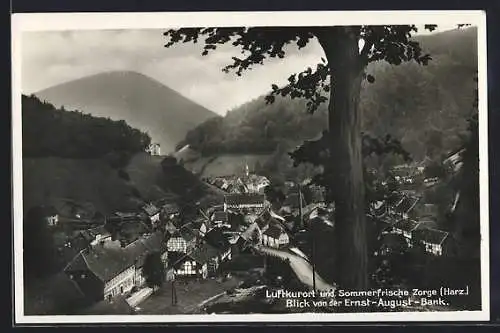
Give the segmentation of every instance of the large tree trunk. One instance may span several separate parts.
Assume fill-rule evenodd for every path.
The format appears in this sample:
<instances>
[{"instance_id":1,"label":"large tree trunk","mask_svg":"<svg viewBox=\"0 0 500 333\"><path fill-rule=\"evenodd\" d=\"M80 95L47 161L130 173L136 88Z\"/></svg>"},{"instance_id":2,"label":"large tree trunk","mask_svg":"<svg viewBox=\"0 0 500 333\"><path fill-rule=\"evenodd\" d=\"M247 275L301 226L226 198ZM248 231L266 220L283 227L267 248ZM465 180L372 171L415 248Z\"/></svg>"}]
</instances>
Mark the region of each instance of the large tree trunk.
<instances>
[{"instance_id":1,"label":"large tree trunk","mask_svg":"<svg viewBox=\"0 0 500 333\"><path fill-rule=\"evenodd\" d=\"M330 165L324 166L331 182L332 199L335 203L335 245L333 251L335 258L334 274L336 281L342 288L355 289L364 289L368 285L366 232L365 217L365 192L362 165L361 126L361 119L359 104L361 84L364 67L360 60L358 45L357 27L332 27L322 31L318 37L327 58L331 74L331 89L329 107Z\"/></svg>"}]
</instances>

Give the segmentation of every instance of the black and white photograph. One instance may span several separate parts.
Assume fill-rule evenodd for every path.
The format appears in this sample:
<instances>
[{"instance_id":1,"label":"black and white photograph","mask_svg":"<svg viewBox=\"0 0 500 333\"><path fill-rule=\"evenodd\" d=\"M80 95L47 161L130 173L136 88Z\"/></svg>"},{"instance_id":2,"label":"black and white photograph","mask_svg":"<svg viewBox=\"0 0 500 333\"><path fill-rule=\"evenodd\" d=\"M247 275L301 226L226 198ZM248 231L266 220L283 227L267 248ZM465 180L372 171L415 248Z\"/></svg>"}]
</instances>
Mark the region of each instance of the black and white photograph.
<instances>
[{"instance_id":1,"label":"black and white photograph","mask_svg":"<svg viewBox=\"0 0 500 333\"><path fill-rule=\"evenodd\" d=\"M12 20L15 321L19 323L275 322L404 321L476 321L489 319L488 150L486 88L486 18L482 11L318 12L91 13L13 14Z\"/></svg>"}]
</instances>

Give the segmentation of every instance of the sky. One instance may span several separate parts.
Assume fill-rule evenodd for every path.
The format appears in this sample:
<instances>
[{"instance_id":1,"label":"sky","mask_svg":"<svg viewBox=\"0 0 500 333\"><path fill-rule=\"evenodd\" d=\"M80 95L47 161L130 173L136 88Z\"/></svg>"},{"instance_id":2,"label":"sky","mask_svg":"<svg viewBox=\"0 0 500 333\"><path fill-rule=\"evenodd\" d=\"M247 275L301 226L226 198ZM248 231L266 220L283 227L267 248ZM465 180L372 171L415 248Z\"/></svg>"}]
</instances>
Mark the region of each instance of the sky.
<instances>
[{"instance_id":1,"label":"sky","mask_svg":"<svg viewBox=\"0 0 500 333\"><path fill-rule=\"evenodd\" d=\"M316 40L300 51L292 47L285 58L269 60L264 66L257 66L240 77L233 73L223 73L221 69L231 63L231 57L240 55L239 51L229 46L224 46L206 56L201 56L202 44L178 44L168 48L164 47L166 40L163 34L164 30L150 29L141 30L96 30L24 32L22 38L22 50L21 81L23 93L28 94L65 82L102 72L120 70L135 71L148 76L164 84L203 106L222 115L232 109L269 91L272 83L279 84L285 83L290 74L300 71L310 66L315 66L324 55ZM453 26L441 26L436 32L453 29Z\"/></svg>"}]
</instances>

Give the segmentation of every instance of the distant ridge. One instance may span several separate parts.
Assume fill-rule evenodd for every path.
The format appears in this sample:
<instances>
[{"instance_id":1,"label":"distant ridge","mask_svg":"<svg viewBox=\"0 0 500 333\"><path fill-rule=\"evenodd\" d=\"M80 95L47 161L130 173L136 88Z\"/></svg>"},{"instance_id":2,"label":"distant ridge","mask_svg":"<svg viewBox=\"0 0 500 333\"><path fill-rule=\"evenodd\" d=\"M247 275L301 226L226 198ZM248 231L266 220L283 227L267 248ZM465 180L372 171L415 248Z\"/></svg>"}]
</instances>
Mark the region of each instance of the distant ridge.
<instances>
[{"instance_id":1,"label":"distant ridge","mask_svg":"<svg viewBox=\"0 0 500 333\"><path fill-rule=\"evenodd\" d=\"M36 96L59 107L63 106L68 110L78 110L95 116L108 117L114 120L124 120L133 127L137 128L146 132L152 137L152 141L160 144L162 154L172 152L176 144L183 139L188 131L208 119L218 115L213 112L183 96L179 93L159 82L145 75L131 71L113 71L93 75L67 82L36 92Z\"/></svg>"}]
</instances>

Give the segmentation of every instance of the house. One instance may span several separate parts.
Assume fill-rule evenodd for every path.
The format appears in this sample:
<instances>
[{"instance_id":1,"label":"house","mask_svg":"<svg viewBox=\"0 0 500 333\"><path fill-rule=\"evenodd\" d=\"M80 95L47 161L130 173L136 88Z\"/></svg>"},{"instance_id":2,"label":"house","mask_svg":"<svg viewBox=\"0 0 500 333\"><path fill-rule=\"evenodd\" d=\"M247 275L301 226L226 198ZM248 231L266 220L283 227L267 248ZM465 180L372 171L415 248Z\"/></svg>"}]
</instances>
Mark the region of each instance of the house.
<instances>
[{"instance_id":1,"label":"house","mask_svg":"<svg viewBox=\"0 0 500 333\"><path fill-rule=\"evenodd\" d=\"M402 219L392 225L392 230L394 233L403 235L406 240L409 247L413 247L413 233L417 228L419 225L419 223L413 220L409 219Z\"/></svg>"},{"instance_id":2,"label":"house","mask_svg":"<svg viewBox=\"0 0 500 333\"><path fill-rule=\"evenodd\" d=\"M385 201L376 201L370 204L370 214L375 217L378 218L383 218L388 212L388 206Z\"/></svg>"},{"instance_id":3,"label":"house","mask_svg":"<svg viewBox=\"0 0 500 333\"><path fill-rule=\"evenodd\" d=\"M200 277L204 279L208 278L209 275L215 273L219 267L220 261L220 252L214 247L206 243L205 243L183 256L176 262L173 265L175 275L179 277Z\"/></svg>"},{"instance_id":4,"label":"house","mask_svg":"<svg viewBox=\"0 0 500 333\"><path fill-rule=\"evenodd\" d=\"M270 182L266 177L254 174L249 174L243 178L243 181L245 185L247 191L251 193L264 193L264 189L269 185L270 185Z\"/></svg>"},{"instance_id":5,"label":"house","mask_svg":"<svg viewBox=\"0 0 500 333\"><path fill-rule=\"evenodd\" d=\"M231 245L227 237L224 233L220 228L214 228L205 234L204 241L208 244L216 248L220 251L220 260L223 261L227 260L231 260L232 256L232 252Z\"/></svg>"},{"instance_id":6,"label":"house","mask_svg":"<svg viewBox=\"0 0 500 333\"><path fill-rule=\"evenodd\" d=\"M316 229L316 226L320 226L323 228L325 227L330 228L334 228L335 224L333 220L327 215L319 215L312 218L310 218L307 222L309 228L309 226L313 228L313 230Z\"/></svg>"},{"instance_id":7,"label":"house","mask_svg":"<svg viewBox=\"0 0 500 333\"><path fill-rule=\"evenodd\" d=\"M289 236L280 225L276 224L271 224L262 234L262 244L266 246L277 248L286 247L289 243Z\"/></svg>"},{"instance_id":8,"label":"house","mask_svg":"<svg viewBox=\"0 0 500 333\"><path fill-rule=\"evenodd\" d=\"M196 220L188 224L187 227L190 227L191 229L199 234L199 236L203 237L210 227L210 221L208 221L204 218L197 218Z\"/></svg>"},{"instance_id":9,"label":"house","mask_svg":"<svg viewBox=\"0 0 500 333\"><path fill-rule=\"evenodd\" d=\"M427 253L437 256L441 256L449 254L450 250L451 238L448 232L443 231L436 229L431 228L419 227L414 232L415 242L421 244Z\"/></svg>"},{"instance_id":10,"label":"house","mask_svg":"<svg viewBox=\"0 0 500 333\"><path fill-rule=\"evenodd\" d=\"M419 200L420 199L419 197L409 196L404 196L402 200L398 203L398 205L394 207L393 212L395 214L401 218L406 219L408 218L410 213L413 209Z\"/></svg>"},{"instance_id":11,"label":"house","mask_svg":"<svg viewBox=\"0 0 500 333\"><path fill-rule=\"evenodd\" d=\"M147 256L152 253L160 253L162 261L166 270L168 267L168 255L167 246L164 240L164 238L161 232L155 232L155 233L142 237L125 247L124 250L134 263L135 269L135 285L138 287L144 286L145 280L142 269Z\"/></svg>"},{"instance_id":12,"label":"house","mask_svg":"<svg viewBox=\"0 0 500 333\"><path fill-rule=\"evenodd\" d=\"M257 193L234 193L225 195L224 200L224 211L233 210L260 210L264 209L265 203L265 195Z\"/></svg>"},{"instance_id":13,"label":"house","mask_svg":"<svg viewBox=\"0 0 500 333\"><path fill-rule=\"evenodd\" d=\"M166 218L171 220L180 215L180 207L175 203L167 203L163 205L161 209L161 214Z\"/></svg>"},{"instance_id":14,"label":"house","mask_svg":"<svg viewBox=\"0 0 500 333\"><path fill-rule=\"evenodd\" d=\"M46 223L49 227L53 227L58 225L59 221L59 214L55 207L53 206L43 206L41 210L42 215Z\"/></svg>"},{"instance_id":15,"label":"house","mask_svg":"<svg viewBox=\"0 0 500 333\"><path fill-rule=\"evenodd\" d=\"M227 212L225 211L216 211L212 214L211 219L212 225L217 226L226 226L230 227L229 221L229 217Z\"/></svg>"},{"instance_id":16,"label":"house","mask_svg":"<svg viewBox=\"0 0 500 333\"><path fill-rule=\"evenodd\" d=\"M160 144L158 143L151 143L146 150L146 152L147 152L154 156L160 156Z\"/></svg>"},{"instance_id":17,"label":"house","mask_svg":"<svg viewBox=\"0 0 500 333\"><path fill-rule=\"evenodd\" d=\"M165 225L165 231L170 235L171 235L175 234L178 230L178 228L171 222L173 221L167 221Z\"/></svg>"},{"instance_id":18,"label":"house","mask_svg":"<svg viewBox=\"0 0 500 333\"><path fill-rule=\"evenodd\" d=\"M152 203L151 203L144 205L142 208L142 210L146 215L148 219L152 225L156 225L159 222L160 218L160 209L159 209Z\"/></svg>"},{"instance_id":19,"label":"house","mask_svg":"<svg viewBox=\"0 0 500 333\"><path fill-rule=\"evenodd\" d=\"M120 224L124 222L130 222L134 223L138 222L142 219L141 218L138 213L134 212L124 212L118 211L107 217L105 219L105 224Z\"/></svg>"},{"instance_id":20,"label":"house","mask_svg":"<svg viewBox=\"0 0 500 333\"><path fill-rule=\"evenodd\" d=\"M389 194L386 200L386 204L388 205L390 210L392 210L396 207L403 201L405 197L402 193L397 192L393 192Z\"/></svg>"},{"instance_id":21,"label":"house","mask_svg":"<svg viewBox=\"0 0 500 333\"><path fill-rule=\"evenodd\" d=\"M77 256L64 268L64 271L70 279L76 282L80 289L85 294L86 298L96 302L103 300L110 300L119 295L124 295L130 292L135 285L135 266L126 252L120 249L108 248L101 245L90 248L87 248L79 252Z\"/></svg>"},{"instance_id":22,"label":"house","mask_svg":"<svg viewBox=\"0 0 500 333\"><path fill-rule=\"evenodd\" d=\"M463 158L466 148L462 148L449 154L447 158L443 160L443 165L447 166L448 167L455 172L455 173L459 171L463 165Z\"/></svg>"},{"instance_id":23,"label":"house","mask_svg":"<svg viewBox=\"0 0 500 333\"><path fill-rule=\"evenodd\" d=\"M187 253L193 249L196 245L197 239L195 233L187 228L182 228L177 231L171 236L167 242L167 250L170 252L174 252Z\"/></svg>"}]
</instances>

